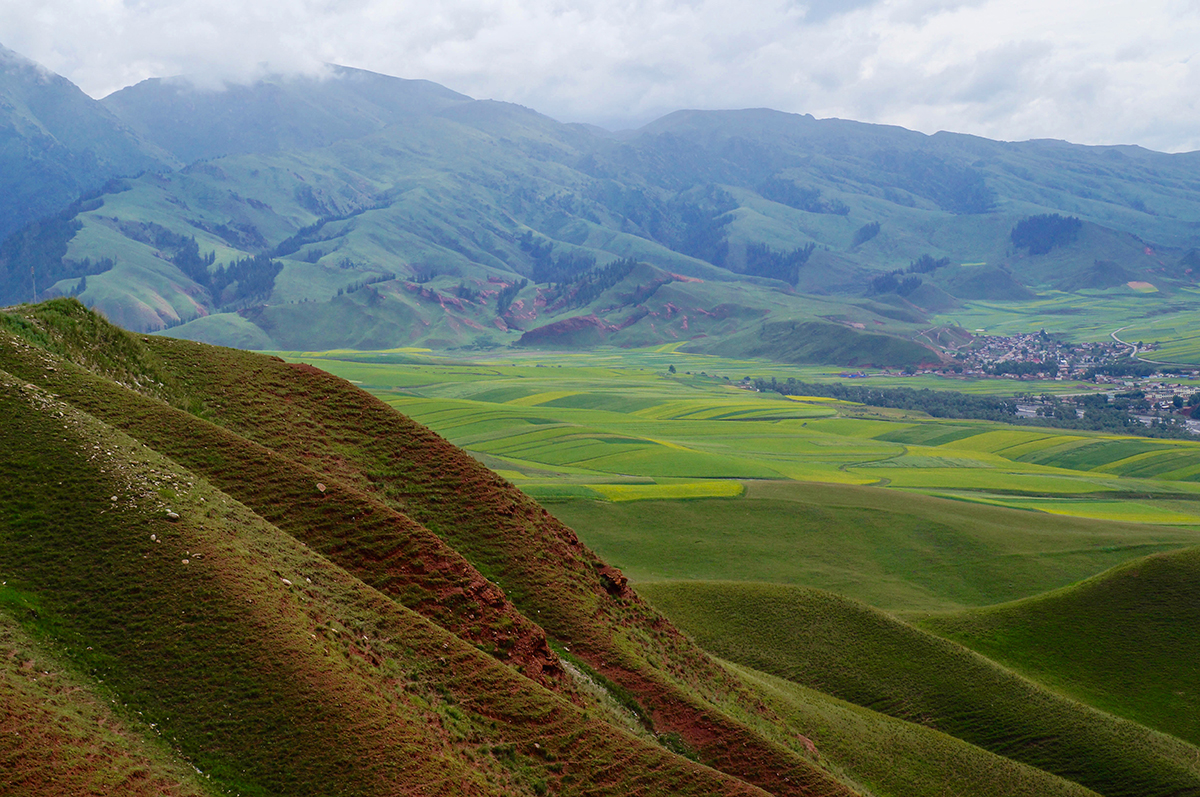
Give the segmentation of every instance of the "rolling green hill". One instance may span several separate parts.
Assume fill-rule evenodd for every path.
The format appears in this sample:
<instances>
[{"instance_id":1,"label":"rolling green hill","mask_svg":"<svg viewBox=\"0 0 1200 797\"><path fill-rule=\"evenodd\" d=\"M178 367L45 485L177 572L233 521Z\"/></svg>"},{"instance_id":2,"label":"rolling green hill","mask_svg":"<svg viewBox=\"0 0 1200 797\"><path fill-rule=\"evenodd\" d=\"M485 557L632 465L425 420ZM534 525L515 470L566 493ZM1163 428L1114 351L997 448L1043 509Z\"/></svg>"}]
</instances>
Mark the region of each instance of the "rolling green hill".
<instances>
[{"instance_id":1,"label":"rolling green hill","mask_svg":"<svg viewBox=\"0 0 1200 797\"><path fill-rule=\"evenodd\" d=\"M1064 589L1014 603L952 615L935 615L919 622L922 627L959 642L1083 702L1174 735L1193 744L1200 744L1200 662L1194 630L1200 618L1200 607L1194 593L1200 568L1200 550L1192 548L1138 559Z\"/></svg>"},{"instance_id":2,"label":"rolling green hill","mask_svg":"<svg viewBox=\"0 0 1200 797\"><path fill-rule=\"evenodd\" d=\"M728 582L666 582L642 586L649 598L705 648L721 656L891 716L922 724L1009 758L1041 768L1106 795L1200 794L1197 747L1058 695L955 644L921 631L880 611L822 591L787 586Z\"/></svg>"},{"instance_id":3,"label":"rolling green hill","mask_svg":"<svg viewBox=\"0 0 1200 797\"><path fill-rule=\"evenodd\" d=\"M83 724L87 713L54 703L41 709L62 714L61 732L98 756L96 777L122 781L192 766L215 793L479 794L624 793L854 794L762 715L746 711L748 694L736 677L708 659L630 591L622 575L582 547L571 532L460 451L338 379L274 359L176 341L135 338L107 325L75 302L59 301L16 315L0 314L3 415L0 548L0 612L51 656L65 680L79 681L91 701L113 706L129 742ZM30 793L58 794L52 784L79 774L53 750L17 757L23 740L6 733L0 758L19 763L14 778L40 786ZM32 684L5 682L4 699L29 701ZM614 695L637 712L630 732ZM135 772L126 759L143 749L150 760Z\"/></svg>"}]
</instances>

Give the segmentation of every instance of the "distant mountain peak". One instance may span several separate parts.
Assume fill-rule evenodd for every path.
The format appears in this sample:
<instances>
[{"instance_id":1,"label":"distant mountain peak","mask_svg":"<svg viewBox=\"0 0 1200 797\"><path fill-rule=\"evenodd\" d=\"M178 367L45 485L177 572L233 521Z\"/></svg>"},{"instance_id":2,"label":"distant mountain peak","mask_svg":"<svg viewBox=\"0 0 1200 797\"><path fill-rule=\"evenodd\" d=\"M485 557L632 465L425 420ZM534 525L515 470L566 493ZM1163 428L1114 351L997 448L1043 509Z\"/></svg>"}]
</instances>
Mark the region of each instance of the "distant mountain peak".
<instances>
[{"instance_id":1,"label":"distant mountain peak","mask_svg":"<svg viewBox=\"0 0 1200 797\"><path fill-rule=\"evenodd\" d=\"M7 66L11 65L30 66L44 69L35 62L1 44L0 45L0 64Z\"/></svg>"},{"instance_id":2,"label":"distant mountain peak","mask_svg":"<svg viewBox=\"0 0 1200 797\"><path fill-rule=\"evenodd\" d=\"M15 51L0 45L0 129L6 130L4 151L0 153L0 239L26 223L58 211L85 191L98 187L110 178L162 167L171 158L149 146L104 108L67 79Z\"/></svg>"},{"instance_id":3,"label":"distant mountain peak","mask_svg":"<svg viewBox=\"0 0 1200 797\"><path fill-rule=\"evenodd\" d=\"M247 82L225 81L220 84L190 76L149 79L111 94L102 100L103 105L149 140L172 153L183 162L229 155L311 149L366 135L413 117L436 113L458 104L471 102L471 98L427 80L408 80L330 63L323 74L295 73L270 73Z\"/></svg>"}]
</instances>

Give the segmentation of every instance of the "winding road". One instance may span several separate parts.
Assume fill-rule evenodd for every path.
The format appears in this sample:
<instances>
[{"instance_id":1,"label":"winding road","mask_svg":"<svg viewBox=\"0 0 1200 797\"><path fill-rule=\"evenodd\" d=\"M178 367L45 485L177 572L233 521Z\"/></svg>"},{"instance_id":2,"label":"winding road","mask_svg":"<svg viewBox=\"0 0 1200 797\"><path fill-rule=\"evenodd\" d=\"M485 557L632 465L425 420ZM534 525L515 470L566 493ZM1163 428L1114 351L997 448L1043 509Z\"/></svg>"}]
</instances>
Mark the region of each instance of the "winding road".
<instances>
[{"instance_id":1,"label":"winding road","mask_svg":"<svg viewBox=\"0 0 1200 797\"><path fill-rule=\"evenodd\" d=\"M1159 365L1189 367L1195 367L1196 364L1170 362L1153 360L1138 356L1139 348L1138 344L1128 342L1119 338L1116 334L1130 327L1127 325L1116 330L1110 333L1110 337L1119 344L1130 347L1129 358L1142 362Z\"/></svg>"}]
</instances>

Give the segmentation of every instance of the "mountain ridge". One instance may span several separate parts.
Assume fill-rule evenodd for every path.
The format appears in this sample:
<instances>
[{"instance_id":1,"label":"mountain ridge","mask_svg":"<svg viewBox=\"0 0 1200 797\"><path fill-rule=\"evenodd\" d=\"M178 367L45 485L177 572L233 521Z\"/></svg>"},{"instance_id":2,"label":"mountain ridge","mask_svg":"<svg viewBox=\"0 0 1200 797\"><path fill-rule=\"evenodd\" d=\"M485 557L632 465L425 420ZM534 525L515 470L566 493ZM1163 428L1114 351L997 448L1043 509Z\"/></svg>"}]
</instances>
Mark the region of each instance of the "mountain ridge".
<instances>
[{"instance_id":1,"label":"mountain ridge","mask_svg":"<svg viewBox=\"0 0 1200 797\"><path fill-rule=\"evenodd\" d=\"M560 297L599 280L604 269L629 259L714 286L756 315L784 323L826 320L911 341L944 312L968 301L1026 299L1048 291L1092 289L1094 265L1162 288L1158 301L1196 286L1187 255L1200 245L1200 158L1127 147L1086 147L1051 141L1006 142L759 109L674 112L637 130L614 134L559 122L523 106L467 97L434 84L337 67L325 78L270 78L216 92L156 78L114 93L100 104L187 167L121 181L62 211L56 223L25 227L0 250L0 301L73 294L129 328L273 348L505 345L531 330L589 314L622 331L607 342L621 346L658 344L750 332L748 323L730 321L720 331L693 328L704 311L720 303L709 289L678 281L670 290L687 292L687 323L658 321L676 312L645 289L615 316L611 305L564 305ZM1011 238L1017 225L1042 217L1079 220L1082 232L1036 253ZM878 302L910 297L911 312L901 318ZM622 327L634 308L645 319Z\"/></svg>"},{"instance_id":2,"label":"mountain ridge","mask_svg":"<svg viewBox=\"0 0 1200 797\"><path fill-rule=\"evenodd\" d=\"M24 225L61 209L84 192L96 189L112 177L181 165L171 156L138 136L128 126L64 78L0 45L0 175L0 240Z\"/></svg>"}]
</instances>

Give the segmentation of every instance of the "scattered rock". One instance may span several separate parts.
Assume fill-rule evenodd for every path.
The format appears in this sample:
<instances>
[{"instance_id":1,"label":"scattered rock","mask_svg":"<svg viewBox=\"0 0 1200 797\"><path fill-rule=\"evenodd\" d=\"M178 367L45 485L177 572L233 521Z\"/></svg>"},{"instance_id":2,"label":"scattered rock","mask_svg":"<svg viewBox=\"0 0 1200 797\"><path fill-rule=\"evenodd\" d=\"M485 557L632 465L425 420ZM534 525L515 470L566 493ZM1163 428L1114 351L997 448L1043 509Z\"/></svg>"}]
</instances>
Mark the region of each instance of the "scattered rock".
<instances>
[{"instance_id":1,"label":"scattered rock","mask_svg":"<svg viewBox=\"0 0 1200 797\"><path fill-rule=\"evenodd\" d=\"M316 486L318 490L323 494L326 490L326 485L323 483L317 483Z\"/></svg>"},{"instance_id":2,"label":"scattered rock","mask_svg":"<svg viewBox=\"0 0 1200 797\"><path fill-rule=\"evenodd\" d=\"M180 519L180 515L173 511L167 509L166 515L167 519L171 521L177 521Z\"/></svg>"},{"instance_id":3,"label":"scattered rock","mask_svg":"<svg viewBox=\"0 0 1200 797\"><path fill-rule=\"evenodd\" d=\"M114 503L118 501L118 496L114 495L110 497L110 501Z\"/></svg>"},{"instance_id":4,"label":"scattered rock","mask_svg":"<svg viewBox=\"0 0 1200 797\"><path fill-rule=\"evenodd\" d=\"M280 577L283 584L291 588L292 584L292 583L289 579Z\"/></svg>"},{"instance_id":5,"label":"scattered rock","mask_svg":"<svg viewBox=\"0 0 1200 797\"><path fill-rule=\"evenodd\" d=\"M181 560L183 565L188 565L190 560L185 558Z\"/></svg>"}]
</instances>

